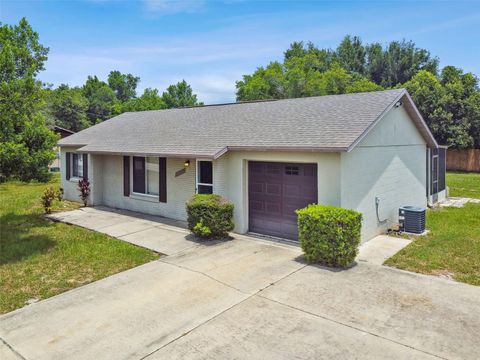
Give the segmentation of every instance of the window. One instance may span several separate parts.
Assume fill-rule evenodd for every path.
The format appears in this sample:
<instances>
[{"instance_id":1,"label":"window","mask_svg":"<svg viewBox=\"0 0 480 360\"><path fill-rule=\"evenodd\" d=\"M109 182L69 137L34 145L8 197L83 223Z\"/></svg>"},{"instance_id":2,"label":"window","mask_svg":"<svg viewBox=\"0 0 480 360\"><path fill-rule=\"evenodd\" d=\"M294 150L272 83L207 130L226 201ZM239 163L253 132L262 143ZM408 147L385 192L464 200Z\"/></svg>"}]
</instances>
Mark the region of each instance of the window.
<instances>
[{"instance_id":1,"label":"window","mask_svg":"<svg viewBox=\"0 0 480 360\"><path fill-rule=\"evenodd\" d=\"M72 173L73 177L78 178L82 178L83 176L83 154L72 153Z\"/></svg>"},{"instance_id":2,"label":"window","mask_svg":"<svg viewBox=\"0 0 480 360\"><path fill-rule=\"evenodd\" d=\"M159 161L158 157L138 157L134 156L133 159L132 175L133 181L133 192L135 193L151 195L158 196L159 192Z\"/></svg>"},{"instance_id":3,"label":"window","mask_svg":"<svg viewBox=\"0 0 480 360\"><path fill-rule=\"evenodd\" d=\"M213 167L211 161L197 161L197 194L213 194Z\"/></svg>"},{"instance_id":4,"label":"window","mask_svg":"<svg viewBox=\"0 0 480 360\"><path fill-rule=\"evenodd\" d=\"M299 167L297 166L287 166L286 165L285 170L286 175L299 175Z\"/></svg>"}]
</instances>

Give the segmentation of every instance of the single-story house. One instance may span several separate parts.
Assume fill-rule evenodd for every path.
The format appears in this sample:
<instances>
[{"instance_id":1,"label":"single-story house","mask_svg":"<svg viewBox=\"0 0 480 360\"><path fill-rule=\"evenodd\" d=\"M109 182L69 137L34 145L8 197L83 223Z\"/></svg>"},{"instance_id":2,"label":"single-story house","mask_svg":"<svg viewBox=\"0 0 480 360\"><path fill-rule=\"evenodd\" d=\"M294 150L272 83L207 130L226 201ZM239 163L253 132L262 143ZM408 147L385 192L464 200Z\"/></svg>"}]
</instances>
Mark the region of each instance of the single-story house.
<instances>
[{"instance_id":1,"label":"single-story house","mask_svg":"<svg viewBox=\"0 0 480 360\"><path fill-rule=\"evenodd\" d=\"M226 104L174 109L125 113L60 140L62 185L66 199L78 200L77 181L86 176L91 184L90 204L130 210L182 220L186 219L185 202L195 193L214 193L224 196L234 203L235 233L249 232L296 240L297 232L295 210L311 203L328 204L354 209L363 214L362 241L367 240L398 224L398 208L405 205L425 206L445 196L445 181L438 145L406 90L398 89L376 92Z\"/></svg>"}]
</instances>

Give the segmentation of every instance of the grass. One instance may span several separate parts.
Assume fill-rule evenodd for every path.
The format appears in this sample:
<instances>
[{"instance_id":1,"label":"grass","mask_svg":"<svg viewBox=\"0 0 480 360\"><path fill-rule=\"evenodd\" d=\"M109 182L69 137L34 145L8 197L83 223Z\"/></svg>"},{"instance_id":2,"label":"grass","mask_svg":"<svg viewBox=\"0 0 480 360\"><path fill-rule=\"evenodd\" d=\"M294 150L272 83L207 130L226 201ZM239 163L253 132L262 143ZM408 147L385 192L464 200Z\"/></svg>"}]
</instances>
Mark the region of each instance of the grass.
<instances>
[{"instance_id":1,"label":"grass","mask_svg":"<svg viewBox=\"0 0 480 360\"><path fill-rule=\"evenodd\" d=\"M462 208L435 208L427 211L427 228L431 231L428 235L417 238L408 246L386 261L384 264L402 269L426 274L445 275L459 281L480 286L480 204L468 203ZM480 174L448 173L447 184L451 190L451 196L464 196L475 197L471 194L480 194Z\"/></svg>"},{"instance_id":2,"label":"grass","mask_svg":"<svg viewBox=\"0 0 480 360\"><path fill-rule=\"evenodd\" d=\"M456 197L461 197L480 198L480 173L470 173L452 172L448 172L446 178L446 183L449 188L449 196Z\"/></svg>"},{"instance_id":3,"label":"grass","mask_svg":"<svg viewBox=\"0 0 480 360\"><path fill-rule=\"evenodd\" d=\"M13 182L0 184L0 313L5 313L24 306L26 301L33 298L44 299L82 285L139 265L157 258L157 254L99 233L75 226L52 222L43 217L43 209L40 202L40 197L46 186L59 187L59 177L57 173L49 184ZM69 202L56 202L54 211L78 208L81 204Z\"/></svg>"}]
</instances>

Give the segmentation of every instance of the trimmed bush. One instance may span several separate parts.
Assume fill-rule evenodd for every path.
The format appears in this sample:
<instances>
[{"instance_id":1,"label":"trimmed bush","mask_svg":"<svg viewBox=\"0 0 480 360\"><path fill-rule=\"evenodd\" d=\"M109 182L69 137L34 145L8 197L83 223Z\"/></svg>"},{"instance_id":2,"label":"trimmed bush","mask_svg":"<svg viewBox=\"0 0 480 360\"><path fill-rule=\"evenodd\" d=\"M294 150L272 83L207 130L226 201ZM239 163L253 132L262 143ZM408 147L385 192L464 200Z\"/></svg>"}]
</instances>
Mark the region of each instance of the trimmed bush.
<instances>
[{"instance_id":1,"label":"trimmed bush","mask_svg":"<svg viewBox=\"0 0 480 360\"><path fill-rule=\"evenodd\" d=\"M201 238L215 238L227 236L229 231L233 230L234 226L233 219L233 215L234 205L218 195L212 194L196 194L187 202L186 207L188 218L188 227L192 233Z\"/></svg>"},{"instance_id":2,"label":"trimmed bush","mask_svg":"<svg viewBox=\"0 0 480 360\"><path fill-rule=\"evenodd\" d=\"M328 266L341 267L346 267L353 262L357 254L360 240L362 215L356 211L332 206L316 205L310 205L305 208L297 210L298 220L299 240L307 261L318 263Z\"/></svg>"}]
</instances>

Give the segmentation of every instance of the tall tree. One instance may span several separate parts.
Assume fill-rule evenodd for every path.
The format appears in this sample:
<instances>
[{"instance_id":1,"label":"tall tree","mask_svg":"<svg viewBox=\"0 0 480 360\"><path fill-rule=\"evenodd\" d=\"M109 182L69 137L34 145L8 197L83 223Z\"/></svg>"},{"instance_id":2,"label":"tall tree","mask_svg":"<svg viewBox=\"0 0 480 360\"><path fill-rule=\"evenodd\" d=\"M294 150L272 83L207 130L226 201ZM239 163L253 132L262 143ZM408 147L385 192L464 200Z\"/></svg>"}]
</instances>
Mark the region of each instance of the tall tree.
<instances>
[{"instance_id":1,"label":"tall tree","mask_svg":"<svg viewBox=\"0 0 480 360\"><path fill-rule=\"evenodd\" d=\"M353 92L372 91L381 89L381 87L370 81L365 77L357 73L351 73L341 67L339 63L335 62L330 63L331 59L317 56L325 52L316 53L308 51L302 56L291 56L282 64L278 62L272 62L266 68L260 67L251 75L245 75L242 81L237 81L237 100L244 101L264 99L276 99L326 95Z\"/></svg>"},{"instance_id":2,"label":"tall tree","mask_svg":"<svg viewBox=\"0 0 480 360\"><path fill-rule=\"evenodd\" d=\"M104 82L98 79L97 76L88 76L87 80L82 89L83 96L85 96L88 101L87 117L92 125L110 118L114 115L114 109L117 102L118 101L114 91Z\"/></svg>"},{"instance_id":3,"label":"tall tree","mask_svg":"<svg viewBox=\"0 0 480 360\"><path fill-rule=\"evenodd\" d=\"M90 125L87 116L87 111L89 104L87 99L83 96L82 89L76 87L71 89L68 85L62 84L56 89L48 91L46 112L52 119L54 124L76 132L88 127Z\"/></svg>"},{"instance_id":4,"label":"tall tree","mask_svg":"<svg viewBox=\"0 0 480 360\"><path fill-rule=\"evenodd\" d=\"M365 74L366 56L366 50L362 43L361 39L357 36L353 36L347 35L340 44L337 48L336 52L337 58L343 68L350 72L355 72L361 74Z\"/></svg>"},{"instance_id":5,"label":"tall tree","mask_svg":"<svg viewBox=\"0 0 480 360\"><path fill-rule=\"evenodd\" d=\"M38 34L31 27L24 17L17 25L9 25L0 23L0 139L1 143L0 152L0 180L16 177L25 180L35 179L43 181L48 180L48 165L56 157L53 149L58 137L46 127L45 120L40 110L43 104L43 93L40 82L36 78L37 74L44 69L44 63L47 59L48 49L40 44Z\"/></svg>"},{"instance_id":6,"label":"tall tree","mask_svg":"<svg viewBox=\"0 0 480 360\"><path fill-rule=\"evenodd\" d=\"M283 65L277 62L271 62L266 68L260 67L251 75L244 75L242 80L236 82L237 92L237 99L243 101L271 99L277 99L286 97L286 81L284 73Z\"/></svg>"},{"instance_id":7,"label":"tall tree","mask_svg":"<svg viewBox=\"0 0 480 360\"><path fill-rule=\"evenodd\" d=\"M411 41L404 41L393 41L389 44L388 48L384 50L384 56L386 65L386 69L382 81L382 85L387 87L394 86L399 83L403 83L409 80L420 70L426 70L433 74L438 72L438 58L430 58L430 54L427 50L416 48L415 44Z\"/></svg>"},{"instance_id":8,"label":"tall tree","mask_svg":"<svg viewBox=\"0 0 480 360\"><path fill-rule=\"evenodd\" d=\"M438 142L456 148L467 148L480 145L479 135L480 103L480 92L478 88L478 79L470 73L465 74L459 69L449 66L443 69L440 78L425 70L420 71L409 81L403 85L411 95Z\"/></svg>"},{"instance_id":9,"label":"tall tree","mask_svg":"<svg viewBox=\"0 0 480 360\"><path fill-rule=\"evenodd\" d=\"M118 113L129 111L137 111L154 110L165 109L166 105L159 93L157 89L146 88L141 96L137 98L132 99L126 102L119 104L120 109Z\"/></svg>"},{"instance_id":10,"label":"tall tree","mask_svg":"<svg viewBox=\"0 0 480 360\"><path fill-rule=\"evenodd\" d=\"M199 103L196 96L193 92L192 88L187 83L185 80L183 80L174 85L170 85L167 89L162 95L162 99L164 102L167 108L177 108L186 107L190 106L203 105L203 103Z\"/></svg>"},{"instance_id":11,"label":"tall tree","mask_svg":"<svg viewBox=\"0 0 480 360\"><path fill-rule=\"evenodd\" d=\"M119 71L111 71L108 76L108 84L115 93L118 100L124 102L136 97L136 88L141 78L135 76L131 74L123 74Z\"/></svg>"}]
</instances>

